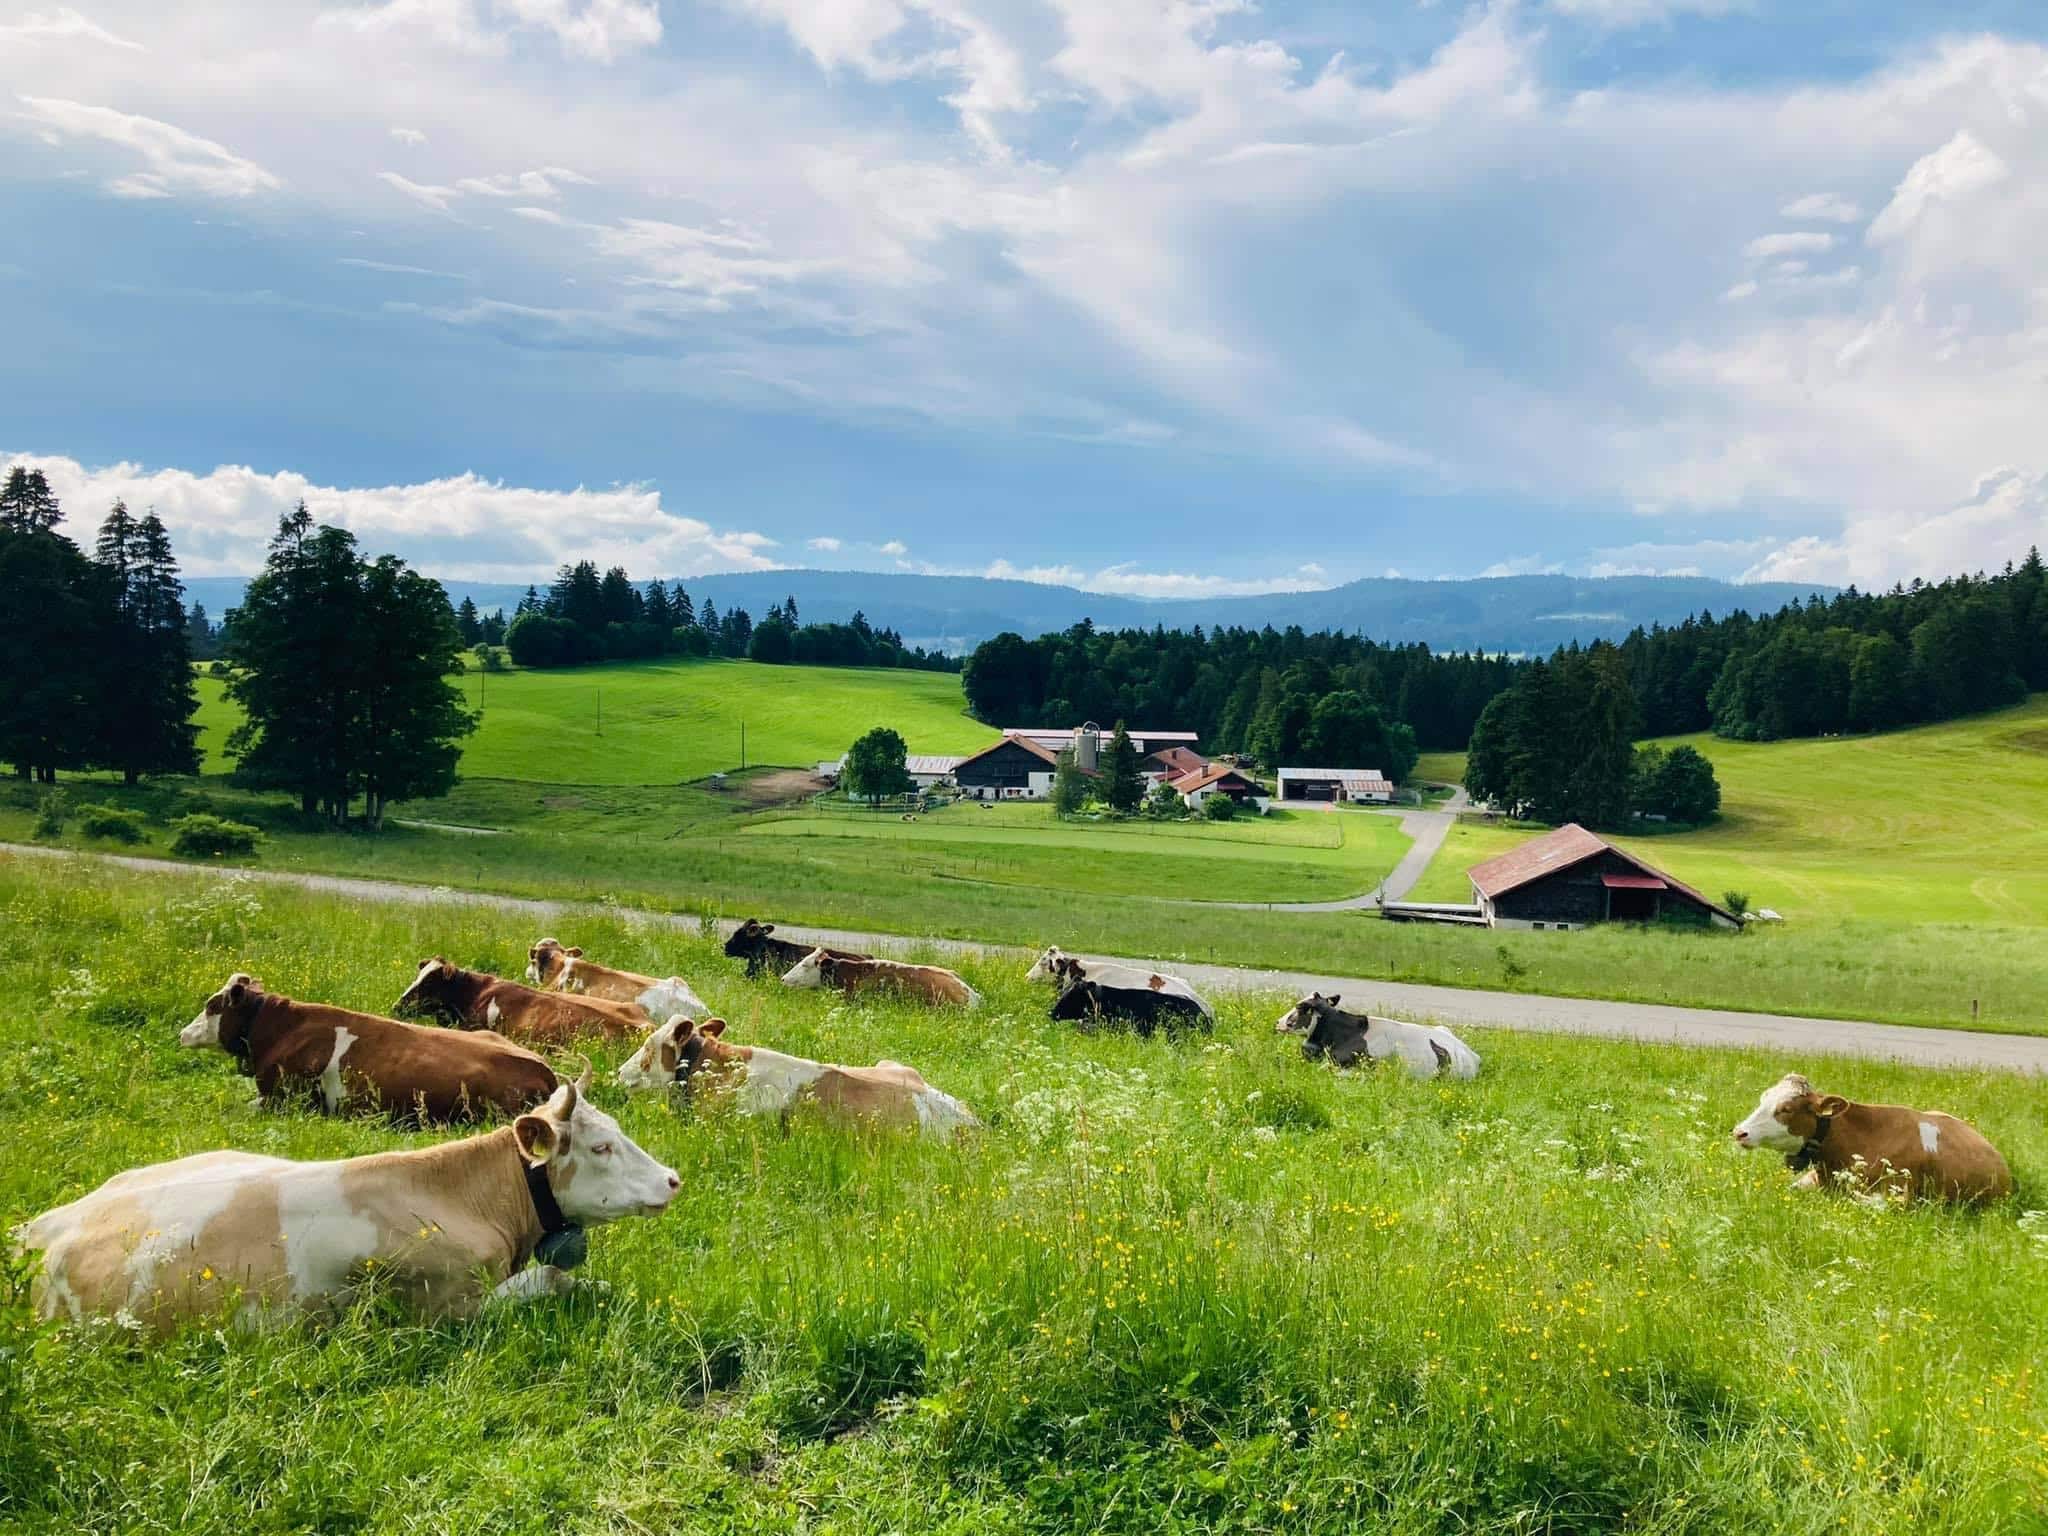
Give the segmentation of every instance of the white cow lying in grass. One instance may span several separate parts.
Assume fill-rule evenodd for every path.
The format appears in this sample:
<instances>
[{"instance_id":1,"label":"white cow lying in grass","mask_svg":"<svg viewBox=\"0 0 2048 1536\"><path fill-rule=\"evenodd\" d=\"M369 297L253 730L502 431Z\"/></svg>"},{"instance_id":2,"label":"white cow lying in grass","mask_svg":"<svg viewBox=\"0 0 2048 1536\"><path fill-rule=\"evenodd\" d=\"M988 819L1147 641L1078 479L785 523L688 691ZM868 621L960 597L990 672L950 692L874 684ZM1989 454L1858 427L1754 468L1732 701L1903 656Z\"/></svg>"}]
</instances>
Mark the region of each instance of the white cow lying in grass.
<instances>
[{"instance_id":1,"label":"white cow lying in grass","mask_svg":"<svg viewBox=\"0 0 2048 1536\"><path fill-rule=\"evenodd\" d=\"M118 1174L92 1193L30 1221L18 1234L23 1247L43 1255L33 1286L36 1308L45 1318L109 1318L156 1334L230 1309L240 1323L261 1324L304 1310L340 1304L363 1285L383 1286L424 1316L465 1315L487 1300L523 1299L568 1290L586 1226L664 1210L679 1187L679 1177L627 1138L614 1120L587 1100L588 1071L579 1085L563 1084L550 1099L505 1128L469 1139L336 1161L302 1162L232 1150L206 1153Z\"/></svg>"},{"instance_id":2,"label":"white cow lying in grass","mask_svg":"<svg viewBox=\"0 0 2048 1536\"><path fill-rule=\"evenodd\" d=\"M680 1012L700 1016L712 1011L681 976L656 978L597 964L585 957L581 947L565 946L558 940L547 936L530 945L527 978L536 988L637 1005L652 1019L664 1019Z\"/></svg>"},{"instance_id":3,"label":"white cow lying in grass","mask_svg":"<svg viewBox=\"0 0 2048 1536\"><path fill-rule=\"evenodd\" d=\"M1347 1013L1339 1009L1340 997L1310 994L1280 1016L1277 1031L1303 1035L1303 1054L1315 1060L1326 1056L1339 1067L1348 1067L1362 1058L1371 1062L1398 1058L1415 1077L1428 1078L1444 1075L1465 1080L1478 1076L1481 1059L1448 1028Z\"/></svg>"}]
</instances>

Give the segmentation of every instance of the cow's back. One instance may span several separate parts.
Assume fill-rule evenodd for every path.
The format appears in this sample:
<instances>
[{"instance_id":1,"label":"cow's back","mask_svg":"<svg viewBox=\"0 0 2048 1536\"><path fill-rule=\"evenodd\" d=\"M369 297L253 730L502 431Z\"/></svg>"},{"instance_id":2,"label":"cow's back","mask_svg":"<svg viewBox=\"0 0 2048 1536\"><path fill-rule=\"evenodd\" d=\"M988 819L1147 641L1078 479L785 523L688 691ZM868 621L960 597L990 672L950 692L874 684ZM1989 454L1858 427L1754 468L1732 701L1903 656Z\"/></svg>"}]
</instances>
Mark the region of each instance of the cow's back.
<instances>
[{"instance_id":1,"label":"cow's back","mask_svg":"<svg viewBox=\"0 0 2048 1536\"><path fill-rule=\"evenodd\" d=\"M541 992L503 979L482 991L470 1021L523 1044L564 1045L584 1034L597 1033L609 1040L640 1040L653 1026L654 1020L639 1006L559 992Z\"/></svg>"},{"instance_id":2,"label":"cow's back","mask_svg":"<svg viewBox=\"0 0 2048 1536\"><path fill-rule=\"evenodd\" d=\"M553 1091L555 1076L542 1059L492 1030L450 1030L412 1024L320 1005L293 1004L300 1014L252 1066L264 1095L271 1098L300 1083L313 1086L328 1109L372 1109L398 1117L416 1115L435 1122L471 1120L493 1109L513 1116Z\"/></svg>"}]
</instances>

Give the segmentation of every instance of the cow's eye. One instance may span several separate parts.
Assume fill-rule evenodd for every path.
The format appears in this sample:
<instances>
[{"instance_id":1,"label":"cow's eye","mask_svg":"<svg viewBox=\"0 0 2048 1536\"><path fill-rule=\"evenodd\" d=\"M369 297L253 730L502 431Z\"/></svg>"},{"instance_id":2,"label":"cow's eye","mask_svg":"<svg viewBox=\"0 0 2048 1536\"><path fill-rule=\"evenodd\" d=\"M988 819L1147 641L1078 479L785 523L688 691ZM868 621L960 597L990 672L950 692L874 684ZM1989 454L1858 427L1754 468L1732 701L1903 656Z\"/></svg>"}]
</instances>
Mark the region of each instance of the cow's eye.
<instances>
[{"instance_id":1,"label":"cow's eye","mask_svg":"<svg viewBox=\"0 0 2048 1536\"><path fill-rule=\"evenodd\" d=\"M608 1143L603 1143L592 1148L593 1155L600 1156L610 1156L613 1150L612 1145Z\"/></svg>"}]
</instances>

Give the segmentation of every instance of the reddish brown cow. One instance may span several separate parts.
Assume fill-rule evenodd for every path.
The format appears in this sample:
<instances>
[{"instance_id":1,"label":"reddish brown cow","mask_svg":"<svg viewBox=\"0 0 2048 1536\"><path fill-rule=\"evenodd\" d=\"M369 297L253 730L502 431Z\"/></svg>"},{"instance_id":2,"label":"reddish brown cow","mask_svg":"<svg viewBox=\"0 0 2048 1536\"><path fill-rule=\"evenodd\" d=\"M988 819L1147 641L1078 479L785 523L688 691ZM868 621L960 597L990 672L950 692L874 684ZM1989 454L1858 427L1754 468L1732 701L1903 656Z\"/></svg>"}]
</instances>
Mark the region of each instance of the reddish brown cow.
<instances>
[{"instance_id":1,"label":"reddish brown cow","mask_svg":"<svg viewBox=\"0 0 2048 1536\"><path fill-rule=\"evenodd\" d=\"M1836 1094L1818 1095L1804 1076L1791 1073L1763 1093L1757 1109L1732 1131L1737 1146L1781 1151L1800 1174L1799 1186L1811 1188L1847 1183L1869 1191L1901 1195L1916 1194L1959 1202L1984 1202L2004 1198L2013 1188L2009 1170L1999 1151L1972 1126L1947 1114L1892 1105L1854 1103Z\"/></svg>"},{"instance_id":2,"label":"reddish brown cow","mask_svg":"<svg viewBox=\"0 0 2048 1536\"><path fill-rule=\"evenodd\" d=\"M436 1029L266 993L258 980L239 972L214 994L178 1038L186 1048L217 1047L235 1059L266 1101L309 1089L328 1114L373 1109L398 1117L439 1124L477 1119L493 1110L510 1118L547 1098L557 1086L556 1075L540 1057L493 1032Z\"/></svg>"},{"instance_id":3,"label":"reddish brown cow","mask_svg":"<svg viewBox=\"0 0 2048 1536\"><path fill-rule=\"evenodd\" d=\"M393 1008L400 1016L434 1012L468 1029L494 1029L524 1043L561 1046L583 1035L598 1034L610 1040L638 1040L652 1028L652 1019L638 1006L567 994L537 991L520 983L454 966L443 957L422 960L419 975Z\"/></svg>"}]
</instances>

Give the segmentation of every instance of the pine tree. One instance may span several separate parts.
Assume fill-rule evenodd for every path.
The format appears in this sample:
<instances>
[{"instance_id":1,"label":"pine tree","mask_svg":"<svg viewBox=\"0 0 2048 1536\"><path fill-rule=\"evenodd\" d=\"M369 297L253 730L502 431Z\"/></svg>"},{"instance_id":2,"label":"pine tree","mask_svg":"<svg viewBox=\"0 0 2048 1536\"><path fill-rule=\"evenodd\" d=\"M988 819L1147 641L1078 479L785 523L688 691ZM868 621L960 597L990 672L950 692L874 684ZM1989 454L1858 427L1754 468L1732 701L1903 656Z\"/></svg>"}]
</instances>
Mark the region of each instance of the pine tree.
<instances>
[{"instance_id":1,"label":"pine tree","mask_svg":"<svg viewBox=\"0 0 2048 1536\"><path fill-rule=\"evenodd\" d=\"M471 596L466 594L456 614L456 623L462 645L466 648L473 647L481 641L482 627L477 608Z\"/></svg>"},{"instance_id":2,"label":"pine tree","mask_svg":"<svg viewBox=\"0 0 2048 1536\"><path fill-rule=\"evenodd\" d=\"M94 559L104 599L106 617L97 654L101 672L93 711L98 727L92 759L102 765L118 768L131 786L144 774L197 773L201 765L193 716L199 703L192 675L189 631L182 604L183 590L167 530L153 509L138 520L117 500L99 532Z\"/></svg>"},{"instance_id":3,"label":"pine tree","mask_svg":"<svg viewBox=\"0 0 2048 1536\"><path fill-rule=\"evenodd\" d=\"M649 582L645 591L644 612L646 621L660 629L664 641L675 622L668 592L664 582L658 578Z\"/></svg>"},{"instance_id":4,"label":"pine tree","mask_svg":"<svg viewBox=\"0 0 2048 1536\"><path fill-rule=\"evenodd\" d=\"M707 596L698 611L697 625L706 632L710 642L710 653L714 655L721 654L723 650L721 620L711 599Z\"/></svg>"},{"instance_id":5,"label":"pine tree","mask_svg":"<svg viewBox=\"0 0 2048 1536\"><path fill-rule=\"evenodd\" d=\"M1105 776L1104 795L1112 809L1127 814L1137 810L1142 801L1145 789L1144 781L1139 769L1139 758L1123 721L1119 719L1104 758Z\"/></svg>"},{"instance_id":6,"label":"pine tree","mask_svg":"<svg viewBox=\"0 0 2048 1536\"><path fill-rule=\"evenodd\" d=\"M0 640L0 756L14 764L17 776L53 783L59 768L82 766L89 760L94 740L94 700L100 676L95 660L99 639L112 613L100 578L73 543L56 530L62 513L40 472L16 466L0 489Z\"/></svg>"},{"instance_id":7,"label":"pine tree","mask_svg":"<svg viewBox=\"0 0 2048 1536\"><path fill-rule=\"evenodd\" d=\"M698 622L691 598L684 587L677 583L671 594L672 628L686 628L695 626Z\"/></svg>"},{"instance_id":8,"label":"pine tree","mask_svg":"<svg viewBox=\"0 0 2048 1536\"><path fill-rule=\"evenodd\" d=\"M456 618L439 583L411 570L395 556L385 555L370 563L362 572L360 646L356 663L352 776L360 781L366 821L380 827L390 801L444 795L454 784L462 737L476 729L476 718L465 710L460 690L449 678L459 664L461 641Z\"/></svg>"}]
</instances>

